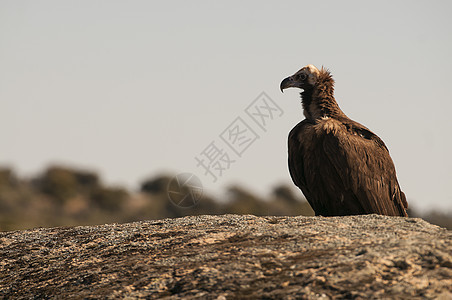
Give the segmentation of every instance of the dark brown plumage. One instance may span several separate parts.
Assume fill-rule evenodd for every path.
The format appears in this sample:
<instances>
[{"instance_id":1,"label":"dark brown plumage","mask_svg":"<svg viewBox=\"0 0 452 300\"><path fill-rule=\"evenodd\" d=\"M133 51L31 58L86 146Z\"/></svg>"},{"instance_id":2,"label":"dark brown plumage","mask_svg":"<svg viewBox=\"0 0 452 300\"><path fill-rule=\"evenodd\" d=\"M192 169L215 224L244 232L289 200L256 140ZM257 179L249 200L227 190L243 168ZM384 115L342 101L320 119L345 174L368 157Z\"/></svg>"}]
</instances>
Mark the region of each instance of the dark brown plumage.
<instances>
[{"instance_id":1,"label":"dark brown plumage","mask_svg":"<svg viewBox=\"0 0 452 300\"><path fill-rule=\"evenodd\" d=\"M290 132L288 142L288 160L290 174L295 184L300 188L317 215L328 216L335 216L365 214L377 214L395 216L407 216L406 210L408 205L404 194L401 190L396 175L396 171L388 150L383 141L366 127L348 118L339 107L334 97L334 81L330 73L323 68L319 71L314 65L308 65L293 75L283 80L280 86L281 90L291 87L296 87L304 90L301 94L303 108L306 119L297 124Z\"/></svg>"}]
</instances>

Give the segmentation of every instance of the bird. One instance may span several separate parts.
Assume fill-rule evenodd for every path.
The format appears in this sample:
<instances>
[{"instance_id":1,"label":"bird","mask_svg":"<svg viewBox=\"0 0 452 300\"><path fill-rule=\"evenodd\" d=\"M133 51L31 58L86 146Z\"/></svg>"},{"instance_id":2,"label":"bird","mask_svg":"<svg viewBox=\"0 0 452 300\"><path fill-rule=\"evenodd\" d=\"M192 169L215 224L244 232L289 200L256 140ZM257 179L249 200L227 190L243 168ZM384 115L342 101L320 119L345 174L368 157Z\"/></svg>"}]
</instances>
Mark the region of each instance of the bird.
<instances>
[{"instance_id":1,"label":"bird","mask_svg":"<svg viewBox=\"0 0 452 300\"><path fill-rule=\"evenodd\" d=\"M408 205L405 194L401 189L397 179L395 166L390 156L389 151L384 142L374 133L366 127L348 117L340 108L334 97L334 86L335 82L329 70L323 67L319 70L315 65L309 64L282 81L280 85L281 92L288 88L298 88L304 90L300 93L303 112L305 119L298 123L290 132L288 138L288 162L289 172L295 185L299 187L317 216L336 216L377 214L382 215L408 217L407 212Z\"/></svg>"}]
</instances>

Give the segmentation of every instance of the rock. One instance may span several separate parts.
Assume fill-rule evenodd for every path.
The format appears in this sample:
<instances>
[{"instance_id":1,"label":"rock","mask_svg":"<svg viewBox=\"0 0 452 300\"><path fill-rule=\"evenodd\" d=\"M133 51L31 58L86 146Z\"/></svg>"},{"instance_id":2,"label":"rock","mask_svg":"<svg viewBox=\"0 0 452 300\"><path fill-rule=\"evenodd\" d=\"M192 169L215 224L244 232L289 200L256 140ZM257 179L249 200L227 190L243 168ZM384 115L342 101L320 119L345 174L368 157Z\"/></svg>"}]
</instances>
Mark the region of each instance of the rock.
<instances>
[{"instance_id":1,"label":"rock","mask_svg":"<svg viewBox=\"0 0 452 300\"><path fill-rule=\"evenodd\" d=\"M422 299L452 299L452 233L422 220L373 215L340 217L264 217L232 215L217 216L198 216L123 224L66 228L38 229L0 233L0 298L160 298L177 299L194 298L217 299L253 298L322 299L372 299L389 298Z\"/></svg>"}]
</instances>

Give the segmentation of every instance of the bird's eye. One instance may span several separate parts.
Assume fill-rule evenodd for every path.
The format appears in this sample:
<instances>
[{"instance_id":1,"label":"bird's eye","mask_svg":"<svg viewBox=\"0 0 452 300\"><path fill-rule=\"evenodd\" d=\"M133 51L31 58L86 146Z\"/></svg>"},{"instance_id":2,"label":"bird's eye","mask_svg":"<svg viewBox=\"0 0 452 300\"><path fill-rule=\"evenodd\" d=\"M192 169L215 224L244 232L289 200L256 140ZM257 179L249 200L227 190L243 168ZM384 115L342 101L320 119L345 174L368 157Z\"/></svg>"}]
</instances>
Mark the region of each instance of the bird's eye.
<instances>
[{"instance_id":1,"label":"bird's eye","mask_svg":"<svg viewBox=\"0 0 452 300\"><path fill-rule=\"evenodd\" d=\"M298 75L300 80L305 80L306 78L306 74L304 73L302 73Z\"/></svg>"}]
</instances>

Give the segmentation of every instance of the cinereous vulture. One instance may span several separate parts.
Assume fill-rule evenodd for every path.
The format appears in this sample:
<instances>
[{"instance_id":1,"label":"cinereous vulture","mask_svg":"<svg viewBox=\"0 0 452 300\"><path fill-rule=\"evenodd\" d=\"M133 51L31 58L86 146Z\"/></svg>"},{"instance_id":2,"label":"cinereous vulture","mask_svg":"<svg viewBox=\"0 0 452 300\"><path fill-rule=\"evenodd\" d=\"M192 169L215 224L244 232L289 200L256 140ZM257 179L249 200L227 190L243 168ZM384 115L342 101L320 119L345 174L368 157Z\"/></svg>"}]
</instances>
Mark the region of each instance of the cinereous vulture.
<instances>
[{"instance_id":1,"label":"cinereous vulture","mask_svg":"<svg viewBox=\"0 0 452 300\"><path fill-rule=\"evenodd\" d=\"M288 143L288 157L289 171L293 181L301 190L317 215L326 216L337 216L367 214L375 214L407 217L406 210L408 206L406 198L399 185L394 164L386 146L380 138L366 127L348 118L339 107L334 97L334 81L329 71L323 68L320 70L313 65L307 65L293 75L283 80L280 85L281 91L291 87L303 89L301 93L302 105L305 118L293 128L289 134Z\"/></svg>"}]
</instances>

